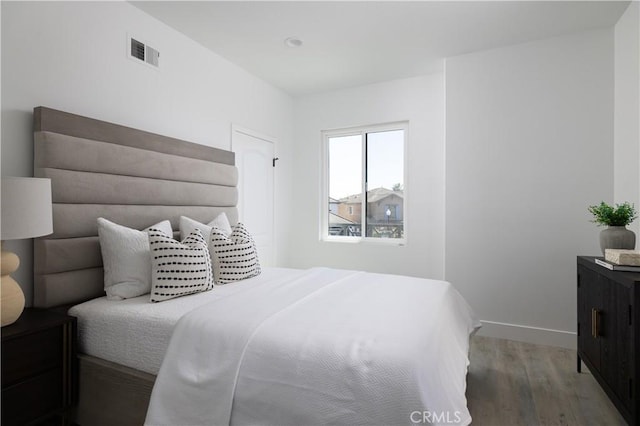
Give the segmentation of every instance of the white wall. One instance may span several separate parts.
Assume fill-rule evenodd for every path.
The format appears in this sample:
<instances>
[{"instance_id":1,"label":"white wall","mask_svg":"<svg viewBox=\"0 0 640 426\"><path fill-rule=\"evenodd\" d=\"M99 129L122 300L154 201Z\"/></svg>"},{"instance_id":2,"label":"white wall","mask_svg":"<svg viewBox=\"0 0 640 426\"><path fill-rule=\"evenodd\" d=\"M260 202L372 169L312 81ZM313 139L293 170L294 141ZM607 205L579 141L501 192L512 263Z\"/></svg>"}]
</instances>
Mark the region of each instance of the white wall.
<instances>
[{"instance_id":1,"label":"white wall","mask_svg":"<svg viewBox=\"0 0 640 426\"><path fill-rule=\"evenodd\" d=\"M640 3L636 1L631 3L615 27L615 86L614 131L615 150L614 161L614 199L618 204L627 201L634 203L640 209L640 36ZM640 239L640 220L636 220L629 228L635 231Z\"/></svg>"},{"instance_id":2,"label":"white wall","mask_svg":"<svg viewBox=\"0 0 640 426\"><path fill-rule=\"evenodd\" d=\"M286 236L288 232L291 190L292 98L218 56L126 2L2 2L2 142L1 151L2 176L31 176L33 172L32 111L34 107L42 105L229 150L232 123L275 137L278 141L277 154L281 159L276 175L277 213L276 233L285 237L279 239L278 252L286 258ZM127 33L141 39L160 51L160 70L155 70L125 57ZM31 301L32 285L32 251L30 241L7 243L22 258L22 266L14 275L24 288L27 301Z\"/></svg>"},{"instance_id":3,"label":"white wall","mask_svg":"<svg viewBox=\"0 0 640 426\"><path fill-rule=\"evenodd\" d=\"M447 59L445 74L388 82L300 98L295 101L295 146L293 243L297 248L288 262L295 267L321 265L451 280L485 322L483 334L547 344L575 347L575 256L598 254L598 228L590 222L587 206L603 200L612 201L613 186L613 30L594 31L466 55ZM321 142L321 130L409 119L408 244L404 247L322 242L319 238ZM446 115L441 112L446 91ZM446 116L446 143L443 128Z\"/></svg>"},{"instance_id":4,"label":"white wall","mask_svg":"<svg viewBox=\"0 0 640 426\"><path fill-rule=\"evenodd\" d=\"M607 29L539 41L451 58L446 61L446 279L454 283L485 322L484 334L566 346L575 346L576 310L576 255L598 255L598 229L590 221L587 206L603 200L612 201L613 187L613 29Z\"/></svg>"},{"instance_id":5,"label":"white wall","mask_svg":"<svg viewBox=\"0 0 640 426\"><path fill-rule=\"evenodd\" d=\"M290 264L295 267L308 267L317 265L437 278L443 278L444 210L444 83L442 74L399 80L295 99L295 152L293 220L291 242L297 249L291 253ZM367 243L352 244L320 241L321 183L321 131L325 130L409 120L408 161L406 227L407 243L404 247Z\"/></svg>"}]
</instances>

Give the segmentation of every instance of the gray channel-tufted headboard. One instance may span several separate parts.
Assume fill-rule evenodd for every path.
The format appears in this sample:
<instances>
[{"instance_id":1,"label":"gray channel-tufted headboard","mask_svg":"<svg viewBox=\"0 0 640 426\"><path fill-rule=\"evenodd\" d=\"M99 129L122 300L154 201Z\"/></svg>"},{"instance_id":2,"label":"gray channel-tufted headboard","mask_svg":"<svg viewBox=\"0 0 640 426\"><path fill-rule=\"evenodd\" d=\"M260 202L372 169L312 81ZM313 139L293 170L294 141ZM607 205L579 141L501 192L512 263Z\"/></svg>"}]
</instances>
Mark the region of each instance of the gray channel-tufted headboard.
<instances>
[{"instance_id":1,"label":"gray channel-tufted headboard","mask_svg":"<svg viewBox=\"0 0 640 426\"><path fill-rule=\"evenodd\" d=\"M237 221L237 172L234 153L43 107L36 107L34 111L34 176L50 178L52 182L53 222L54 233L34 241L34 307L52 307L77 303L103 295L103 275L101 254L97 233L97 217L104 217L114 222L139 230L165 219L171 220L174 231L178 229L180 216L184 215L200 221L209 221L222 211L226 212L232 224Z\"/></svg>"}]
</instances>

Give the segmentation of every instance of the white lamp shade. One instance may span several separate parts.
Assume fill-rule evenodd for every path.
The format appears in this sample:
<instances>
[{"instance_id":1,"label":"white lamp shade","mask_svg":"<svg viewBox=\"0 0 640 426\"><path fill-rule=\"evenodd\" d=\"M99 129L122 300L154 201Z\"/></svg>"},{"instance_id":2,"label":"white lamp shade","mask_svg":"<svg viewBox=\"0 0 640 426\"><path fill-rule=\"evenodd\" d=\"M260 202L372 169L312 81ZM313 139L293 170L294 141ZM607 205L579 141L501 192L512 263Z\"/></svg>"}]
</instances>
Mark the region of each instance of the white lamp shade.
<instances>
[{"instance_id":1,"label":"white lamp shade","mask_svg":"<svg viewBox=\"0 0 640 426\"><path fill-rule=\"evenodd\" d=\"M51 180L43 178L19 177L1 177L1 199L0 210L1 214L0 233L0 240L9 240L33 238L53 233L52 214Z\"/></svg>"}]
</instances>

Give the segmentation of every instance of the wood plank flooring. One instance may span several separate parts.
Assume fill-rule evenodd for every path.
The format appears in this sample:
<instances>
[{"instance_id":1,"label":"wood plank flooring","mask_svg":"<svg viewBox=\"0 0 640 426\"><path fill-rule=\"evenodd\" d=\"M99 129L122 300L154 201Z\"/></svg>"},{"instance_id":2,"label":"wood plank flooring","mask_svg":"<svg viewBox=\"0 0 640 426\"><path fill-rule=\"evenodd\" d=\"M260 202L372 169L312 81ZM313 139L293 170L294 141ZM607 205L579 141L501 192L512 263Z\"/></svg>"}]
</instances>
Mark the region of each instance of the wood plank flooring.
<instances>
[{"instance_id":1,"label":"wood plank flooring","mask_svg":"<svg viewBox=\"0 0 640 426\"><path fill-rule=\"evenodd\" d=\"M586 426L627 425L584 364L580 374L576 372L576 352L573 350L478 336L474 336L471 341L470 364L467 380L467 399L474 426L526 426L567 425Z\"/></svg>"}]
</instances>

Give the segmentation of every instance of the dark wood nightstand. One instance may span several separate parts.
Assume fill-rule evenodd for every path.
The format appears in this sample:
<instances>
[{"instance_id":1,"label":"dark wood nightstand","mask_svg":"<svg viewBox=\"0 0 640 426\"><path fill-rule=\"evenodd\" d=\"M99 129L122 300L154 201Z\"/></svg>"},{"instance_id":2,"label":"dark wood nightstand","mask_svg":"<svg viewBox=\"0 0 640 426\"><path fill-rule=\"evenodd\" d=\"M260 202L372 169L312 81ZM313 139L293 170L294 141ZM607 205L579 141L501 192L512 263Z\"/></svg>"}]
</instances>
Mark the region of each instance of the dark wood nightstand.
<instances>
[{"instance_id":1,"label":"dark wood nightstand","mask_svg":"<svg viewBox=\"0 0 640 426\"><path fill-rule=\"evenodd\" d=\"M53 311L27 308L16 322L1 329L2 341L1 351L2 413L2 425L40 424L41 422L70 424L71 408L76 398L76 318Z\"/></svg>"}]
</instances>

